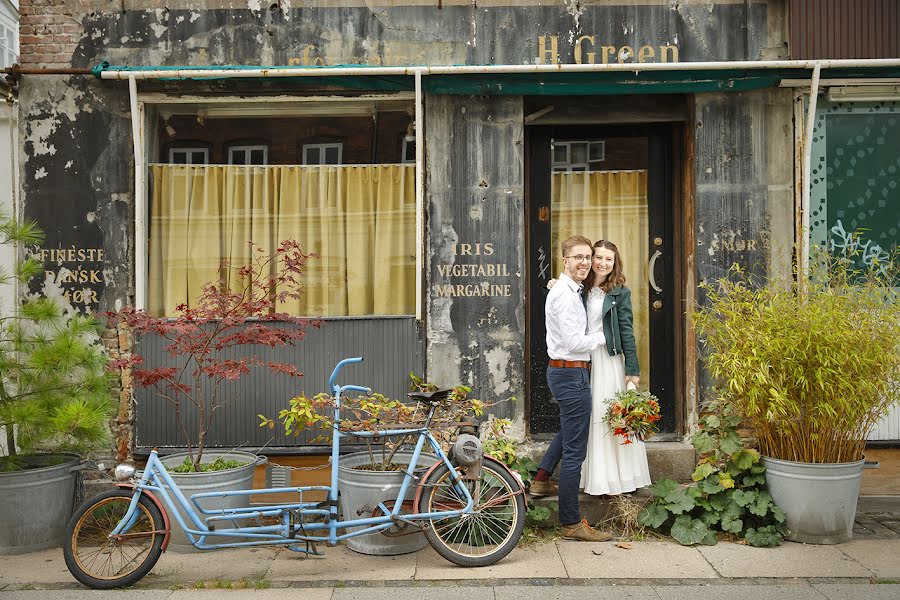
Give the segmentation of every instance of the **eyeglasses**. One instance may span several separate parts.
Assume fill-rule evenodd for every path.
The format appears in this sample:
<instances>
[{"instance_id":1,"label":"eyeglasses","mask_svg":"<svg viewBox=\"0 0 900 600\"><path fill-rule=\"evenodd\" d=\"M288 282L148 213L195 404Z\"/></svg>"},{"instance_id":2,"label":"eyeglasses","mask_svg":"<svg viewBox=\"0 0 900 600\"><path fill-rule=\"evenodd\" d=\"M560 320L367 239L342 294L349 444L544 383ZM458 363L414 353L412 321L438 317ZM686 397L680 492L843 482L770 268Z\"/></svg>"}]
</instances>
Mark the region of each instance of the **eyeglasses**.
<instances>
[{"instance_id":1,"label":"eyeglasses","mask_svg":"<svg viewBox=\"0 0 900 600\"><path fill-rule=\"evenodd\" d=\"M569 258L573 259L577 262L589 262L593 259L591 255L571 255L573 256L563 257L565 258Z\"/></svg>"}]
</instances>

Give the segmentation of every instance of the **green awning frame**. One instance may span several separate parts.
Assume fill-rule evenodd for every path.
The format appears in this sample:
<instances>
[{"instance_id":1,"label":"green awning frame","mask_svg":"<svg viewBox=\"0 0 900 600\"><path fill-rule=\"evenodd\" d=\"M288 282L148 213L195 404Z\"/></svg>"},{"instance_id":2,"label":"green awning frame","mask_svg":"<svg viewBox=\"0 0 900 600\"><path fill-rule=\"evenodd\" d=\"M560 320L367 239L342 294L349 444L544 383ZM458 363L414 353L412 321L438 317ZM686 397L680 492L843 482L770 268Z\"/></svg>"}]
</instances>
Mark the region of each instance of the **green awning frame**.
<instances>
[{"instance_id":1,"label":"green awning frame","mask_svg":"<svg viewBox=\"0 0 900 600\"><path fill-rule=\"evenodd\" d=\"M259 69L298 70L298 77L288 76L269 77L254 75L256 79L277 79L311 86L376 91L413 91L415 86L413 70L423 68L422 91L433 94L468 95L517 95L538 96L646 94L659 94L746 91L777 86L784 79L810 79L812 68L741 69L737 68L707 69L690 68L691 63L677 63L685 68L666 70L566 71L495 73L462 72L456 73L427 73L428 66L400 67L410 70L409 74L383 74L378 67L371 67L372 75L365 74L366 65L340 65L316 67L196 66L114 66L104 62L91 69L98 78L105 72L136 73L151 71L173 71L173 77L156 77L163 81L204 81L241 78L240 72ZM821 79L886 78L900 78L900 66L822 68ZM221 75L181 77L179 72L185 70L194 72L215 71ZM328 75L329 70L350 68L356 72L352 75L338 74ZM323 74L308 75L312 69ZM224 71L230 72L227 77L220 74Z\"/></svg>"}]
</instances>

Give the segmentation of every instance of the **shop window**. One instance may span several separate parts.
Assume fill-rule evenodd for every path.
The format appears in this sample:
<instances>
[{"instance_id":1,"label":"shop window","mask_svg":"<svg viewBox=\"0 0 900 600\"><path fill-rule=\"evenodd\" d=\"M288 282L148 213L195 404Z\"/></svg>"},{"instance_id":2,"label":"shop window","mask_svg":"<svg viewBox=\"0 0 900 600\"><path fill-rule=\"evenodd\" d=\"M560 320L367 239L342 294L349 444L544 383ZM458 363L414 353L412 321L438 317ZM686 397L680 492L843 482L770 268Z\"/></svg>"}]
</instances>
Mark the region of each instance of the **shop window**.
<instances>
[{"instance_id":1,"label":"shop window","mask_svg":"<svg viewBox=\"0 0 900 600\"><path fill-rule=\"evenodd\" d=\"M303 144L303 165L338 165L342 164L342 156L343 144L339 143L327 143L323 144Z\"/></svg>"},{"instance_id":2,"label":"shop window","mask_svg":"<svg viewBox=\"0 0 900 600\"><path fill-rule=\"evenodd\" d=\"M228 148L228 164L233 165L264 165L268 164L268 147L264 145L233 145Z\"/></svg>"},{"instance_id":3,"label":"shop window","mask_svg":"<svg viewBox=\"0 0 900 600\"><path fill-rule=\"evenodd\" d=\"M553 172L586 172L602 170L605 159L605 142L601 140L582 140L578 141L554 141L553 146Z\"/></svg>"},{"instance_id":4,"label":"shop window","mask_svg":"<svg viewBox=\"0 0 900 600\"><path fill-rule=\"evenodd\" d=\"M818 102L811 158L810 243L837 252L852 252L856 257L860 267L883 267L900 242L900 101L831 101L823 99Z\"/></svg>"},{"instance_id":5,"label":"shop window","mask_svg":"<svg viewBox=\"0 0 900 600\"><path fill-rule=\"evenodd\" d=\"M201 165L209 163L209 152L208 148L192 147L187 147L183 148L169 148L169 163L180 165Z\"/></svg>"},{"instance_id":6,"label":"shop window","mask_svg":"<svg viewBox=\"0 0 900 600\"><path fill-rule=\"evenodd\" d=\"M259 155L260 145L231 145L227 151L228 165L208 165L208 149L198 147L173 149L180 163L149 165L148 274L146 309L156 315L172 315L179 304L195 302L204 283L220 280L218 267L224 259L237 266L250 261L248 241L270 249L286 238L298 239L304 251L319 255L309 261L304 276L305 292L300 299L278 303L278 311L300 316L326 317L415 314L416 262L415 164L341 164L345 150L340 142L302 145L297 164L268 164L268 150ZM317 127L324 129L321 137L336 129L352 133L353 157L370 157L372 134L360 126L361 119L342 116L324 118L319 113L313 118L278 119L261 115L254 124L242 123L243 131L252 126L267 133L268 147L287 148ZM399 137L403 132L398 122L397 131L388 133ZM223 285L238 286L238 281L222 281ZM208 116L206 126L214 125L214 119ZM240 165L254 164L252 170Z\"/></svg>"}]
</instances>

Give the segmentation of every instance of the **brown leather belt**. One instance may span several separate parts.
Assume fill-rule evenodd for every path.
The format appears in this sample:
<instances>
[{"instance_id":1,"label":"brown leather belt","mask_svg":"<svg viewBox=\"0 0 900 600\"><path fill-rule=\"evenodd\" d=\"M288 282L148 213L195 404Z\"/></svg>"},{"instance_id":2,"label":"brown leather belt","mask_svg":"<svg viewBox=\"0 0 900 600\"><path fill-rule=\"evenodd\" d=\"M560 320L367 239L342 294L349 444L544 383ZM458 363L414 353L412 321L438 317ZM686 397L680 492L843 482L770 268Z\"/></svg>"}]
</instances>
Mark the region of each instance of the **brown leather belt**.
<instances>
[{"instance_id":1,"label":"brown leather belt","mask_svg":"<svg viewBox=\"0 0 900 600\"><path fill-rule=\"evenodd\" d=\"M551 359L549 362L549 366L559 368L581 368L590 370L592 364L588 361L569 361L563 360Z\"/></svg>"}]
</instances>

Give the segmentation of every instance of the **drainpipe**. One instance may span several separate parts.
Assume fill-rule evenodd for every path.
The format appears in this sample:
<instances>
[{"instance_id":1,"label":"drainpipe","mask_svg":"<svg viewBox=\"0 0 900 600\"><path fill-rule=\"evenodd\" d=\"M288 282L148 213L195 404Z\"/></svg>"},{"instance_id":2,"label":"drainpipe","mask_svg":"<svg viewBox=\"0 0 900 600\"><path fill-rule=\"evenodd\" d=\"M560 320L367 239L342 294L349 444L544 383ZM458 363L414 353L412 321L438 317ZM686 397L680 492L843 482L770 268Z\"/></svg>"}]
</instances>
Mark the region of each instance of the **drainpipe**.
<instances>
[{"instance_id":1,"label":"drainpipe","mask_svg":"<svg viewBox=\"0 0 900 600\"><path fill-rule=\"evenodd\" d=\"M805 288L805 281L808 276L809 262L810 219L811 149L813 141L813 134L821 69L821 65L817 63L813 69L806 123L802 172L802 200L801 205L802 223L800 235L801 242L800 247L800 268L799 279L801 286Z\"/></svg>"},{"instance_id":2,"label":"drainpipe","mask_svg":"<svg viewBox=\"0 0 900 600\"><path fill-rule=\"evenodd\" d=\"M422 300L423 292L423 265L424 223L424 170L423 166L424 156L424 117L422 89L422 70L415 70L415 143L416 153L415 176L416 226L416 277L415 308L417 321L421 321L423 314Z\"/></svg>"},{"instance_id":3,"label":"drainpipe","mask_svg":"<svg viewBox=\"0 0 900 600\"><path fill-rule=\"evenodd\" d=\"M146 277L147 267L146 263L147 251L145 231L146 227L146 202L144 168L143 120L138 101L137 86L135 77L128 78L130 99L133 145L134 172L135 188L135 274L135 306L139 309L146 308Z\"/></svg>"}]
</instances>

